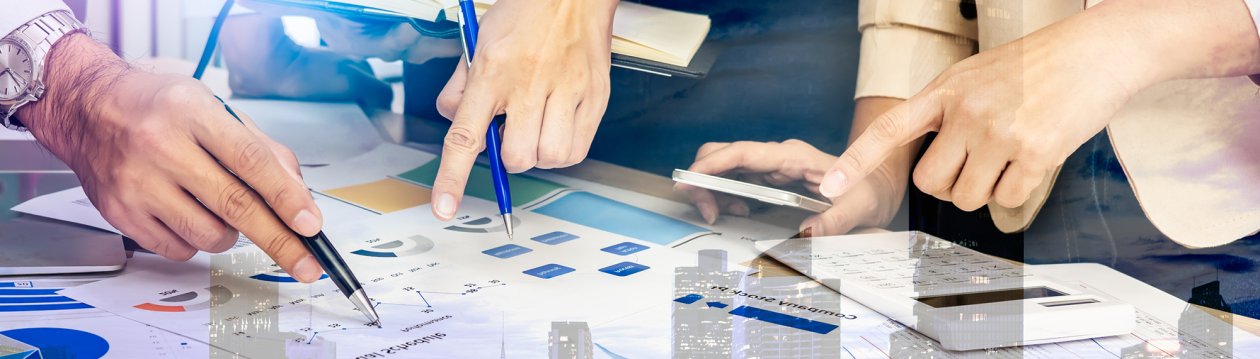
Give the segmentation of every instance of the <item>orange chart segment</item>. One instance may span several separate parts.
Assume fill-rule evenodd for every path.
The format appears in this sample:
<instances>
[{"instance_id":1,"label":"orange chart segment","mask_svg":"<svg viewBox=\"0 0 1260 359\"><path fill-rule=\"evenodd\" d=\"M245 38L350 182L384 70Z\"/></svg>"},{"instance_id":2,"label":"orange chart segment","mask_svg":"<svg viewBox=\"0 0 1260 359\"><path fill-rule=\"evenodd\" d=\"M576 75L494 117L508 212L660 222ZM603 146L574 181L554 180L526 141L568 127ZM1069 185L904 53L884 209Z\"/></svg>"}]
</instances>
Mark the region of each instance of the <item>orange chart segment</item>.
<instances>
[{"instance_id":1,"label":"orange chart segment","mask_svg":"<svg viewBox=\"0 0 1260 359\"><path fill-rule=\"evenodd\" d=\"M163 305L151 303L144 303L133 306L138 309L157 312L185 312L186 310L185 306Z\"/></svg>"},{"instance_id":2,"label":"orange chart segment","mask_svg":"<svg viewBox=\"0 0 1260 359\"><path fill-rule=\"evenodd\" d=\"M383 179L377 181L329 190L322 192L327 195L379 213L385 214L430 203L431 191L425 188L394 179Z\"/></svg>"}]
</instances>

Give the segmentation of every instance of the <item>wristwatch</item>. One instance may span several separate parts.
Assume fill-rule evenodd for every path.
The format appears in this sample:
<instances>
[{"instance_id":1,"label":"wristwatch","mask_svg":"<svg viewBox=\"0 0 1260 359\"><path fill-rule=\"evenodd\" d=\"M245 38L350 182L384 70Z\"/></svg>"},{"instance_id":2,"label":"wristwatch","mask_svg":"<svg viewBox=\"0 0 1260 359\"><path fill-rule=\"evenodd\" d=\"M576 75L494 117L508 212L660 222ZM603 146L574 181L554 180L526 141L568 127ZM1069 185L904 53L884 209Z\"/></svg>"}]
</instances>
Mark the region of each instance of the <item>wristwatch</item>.
<instances>
[{"instance_id":1,"label":"wristwatch","mask_svg":"<svg viewBox=\"0 0 1260 359\"><path fill-rule=\"evenodd\" d=\"M44 14L28 22L0 40L0 116L0 120L6 128L25 132L25 127L13 116L20 107L40 99L44 95L43 69L47 57L54 43L66 35L75 32L86 32L86 27L81 23L68 11L60 10Z\"/></svg>"}]
</instances>

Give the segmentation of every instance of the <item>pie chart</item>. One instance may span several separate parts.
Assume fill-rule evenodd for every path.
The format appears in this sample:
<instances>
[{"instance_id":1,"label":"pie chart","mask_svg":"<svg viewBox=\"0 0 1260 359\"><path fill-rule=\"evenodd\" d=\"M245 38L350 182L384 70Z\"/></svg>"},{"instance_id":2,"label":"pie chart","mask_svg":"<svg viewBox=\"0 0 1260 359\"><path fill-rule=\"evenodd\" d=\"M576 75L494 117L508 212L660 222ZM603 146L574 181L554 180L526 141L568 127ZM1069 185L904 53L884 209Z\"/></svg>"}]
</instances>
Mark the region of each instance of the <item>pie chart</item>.
<instances>
[{"instance_id":1,"label":"pie chart","mask_svg":"<svg viewBox=\"0 0 1260 359\"><path fill-rule=\"evenodd\" d=\"M445 227L446 230L469 233L488 233L501 232L505 230L502 219L497 217L480 217L460 223L460 224ZM512 217L513 227L519 227L521 222L519 217Z\"/></svg>"},{"instance_id":2,"label":"pie chart","mask_svg":"<svg viewBox=\"0 0 1260 359\"><path fill-rule=\"evenodd\" d=\"M432 240L423 236L418 235L391 241L372 246L368 248L356 250L351 253L370 257L404 257L424 253L433 249L435 245Z\"/></svg>"},{"instance_id":3,"label":"pie chart","mask_svg":"<svg viewBox=\"0 0 1260 359\"><path fill-rule=\"evenodd\" d=\"M253 279L271 282L284 283L298 283L299 281L285 273L283 270L276 270L270 273L262 273L251 276ZM327 274L323 274L319 279L320 280L328 278Z\"/></svg>"},{"instance_id":4,"label":"pie chart","mask_svg":"<svg viewBox=\"0 0 1260 359\"><path fill-rule=\"evenodd\" d=\"M109 343L101 337L91 333L71 329L57 328L25 328L0 331L0 359L70 358L102 358L109 350Z\"/></svg>"},{"instance_id":5,"label":"pie chart","mask_svg":"<svg viewBox=\"0 0 1260 359\"><path fill-rule=\"evenodd\" d=\"M185 312L206 309L226 303L233 297L233 292L227 288L221 285L216 285L203 290L177 294L159 299L158 302L152 302L135 305L135 308L143 310L159 312Z\"/></svg>"}]
</instances>

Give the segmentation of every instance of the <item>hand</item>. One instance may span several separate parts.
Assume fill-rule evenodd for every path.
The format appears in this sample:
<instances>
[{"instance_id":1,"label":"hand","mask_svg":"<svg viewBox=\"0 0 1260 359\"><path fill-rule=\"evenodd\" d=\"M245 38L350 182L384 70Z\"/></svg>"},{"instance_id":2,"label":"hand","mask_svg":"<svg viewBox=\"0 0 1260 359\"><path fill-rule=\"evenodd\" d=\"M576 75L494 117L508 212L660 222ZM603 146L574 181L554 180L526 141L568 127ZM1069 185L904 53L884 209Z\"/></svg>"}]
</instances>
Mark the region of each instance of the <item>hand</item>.
<instances>
[{"instance_id":1,"label":"hand","mask_svg":"<svg viewBox=\"0 0 1260 359\"><path fill-rule=\"evenodd\" d=\"M402 60L409 63L422 64L434 58L459 56L462 51L461 43L457 40L423 36L409 24L396 22L378 23L360 22L325 13L311 15L316 19L323 40L329 49L336 52L364 58L375 57L387 61Z\"/></svg>"},{"instance_id":2,"label":"hand","mask_svg":"<svg viewBox=\"0 0 1260 359\"><path fill-rule=\"evenodd\" d=\"M296 159L290 151L263 135L246 115L239 124L205 86L187 76L157 75L132 70L105 47L78 33L58 41L51 54L45 80L49 88L44 98L18 111L38 141L74 170L90 199L109 223L146 248L170 259L186 260L198 251L223 252L235 243L239 229L299 281L314 282L323 271L294 234L313 235L319 231L323 220L298 172Z\"/></svg>"},{"instance_id":3,"label":"hand","mask_svg":"<svg viewBox=\"0 0 1260 359\"><path fill-rule=\"evenodd\" d=\"M836 157L825 153L800 140L789 140L782 143L762 142L708 143L701 147L689 171L706 174L724 176L751 183L779 187L798 185L813 193L817 193L819 182ZM802 231L809 230L812 236L843 234L860 227L880 227L888 225L898 210L904 191L904 181L897 182L893 171L880 171L865 179L843 195L832 199L833 206L825 212L807 219L799 226ZM746 216L750 211L745 199L723 194L715 194L707 190L679 183L675 189L687 194L709 224L714 223L721 209L733 215Z\"/></svg>"},{"instance_id":4,"label":"hand","mask_svg":"<svg viewBox=\"0 0 1260 359\"><path fill-rule=\"evenodd\" d=\"M434 186L434 215L447 221L455 216L472 166L485 144L486 131L494 115L506 113L507 119L503 127L502 155L506 169L515 174L533 168L555 168L573 165L585 158L607 105L609 90L611 27L616 0L501 0L483 16L472 68L468 70L462 62L440 95L438 101L439 110L454 121L445 139L440 168Z\"/></svg>"},{"instance_id":5,"label":"hand","mask_svg":"<svg viewBox=\"0 0 1260 359\"><path fill-rule=\"evenodd\" d=\"M1113 0L1014 42L979 54L952 66L915 96L878 119L837 161L822 182L821 193L834 196L845 193L881 164L893 150L931 131L940 132L913 172L913 181L921 190L970 212L992 201L1009 208L1021 206L1037 186L1080 145L1100 131L1133 94L1146 87L1169 79L1247 74L1256 71L1260 45L1245 8L1237 1L1213 0L1192 4L1176 1Z\"/></svg>"},{"instance_id":6,"label":"hand","mask_svg":"<svg viewBox=\"0 0 1260 359\"><path fill-rule=\"evenodd\" d=\"M379 58L386 61L402 60L411 63L420 64L434 58L459 56L462 50L459 40L424 37L408 23L396 21L357 21L324 11L283 5L262 1L241 0L241 4L270 19L288 15L307 17L314 19L319 29L321 39L329 50L340 54L352 56L359 60L366 58ZM234 16L231 18L246 18L250 16ZM231 29L233 25L224 27L225 31ZM254 47L253 50L257 51L262 48ZM226 31L224 37L228 37Z\"/></svg>"},{"instance_id":7,"label":"hand","mask_svg":"<svg viewBox=\"0 0 1260 359\"><path fill-rule=\"evenodd\" d=\"M285 34L283 25L278 17L259 14L229 16L221 36L220 47L225 65L230 71L229 81L234 97L272 98L293 99L312 101L355 101L369 108L389 109L393 95L391 87L377 77L366 61L322 48L309 48L298 45Z\"/></svg>"}]
</instances>

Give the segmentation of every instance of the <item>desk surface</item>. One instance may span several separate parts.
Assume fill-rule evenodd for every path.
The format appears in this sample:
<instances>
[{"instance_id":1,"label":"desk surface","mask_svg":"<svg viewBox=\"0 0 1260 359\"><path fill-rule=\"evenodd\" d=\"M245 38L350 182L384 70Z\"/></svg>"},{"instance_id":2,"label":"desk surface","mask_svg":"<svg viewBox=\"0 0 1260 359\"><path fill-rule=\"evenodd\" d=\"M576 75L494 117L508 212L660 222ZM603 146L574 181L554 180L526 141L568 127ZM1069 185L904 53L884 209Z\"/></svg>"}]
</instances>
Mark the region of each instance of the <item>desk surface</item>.
<instances>
[{"instance_id":1,"label":"desk surface","mask_svg":"<svg viewBox=\"0 0 1260 359\"><path fill-rule=\"evenodd\" d=\"M599 183L681 203L689 202L685 197L673 191L673 181L669 178L594 160L588 160L580 164L569 168L552 170L556 173ZM795 228L808 214L797 210L779 207L768 207L753 211L750 217L754 220L787 228ZM385 112L368 115L383 136L398 144L402 140L404 119L401 114ZM157 72L170 73L191 73L194 65L186 61L166 59L150 59L140 61L140 66ZM203 82L214 91L222 96L230 96L231 92L228 86L227 72L219 68L210 68L203 78ZM1233 314L1233 324L1252 333L1260 335L1260 320ZM1229 315L1209 308L1204 308L1207 312Z\"/></svg>"}]
</instances>

